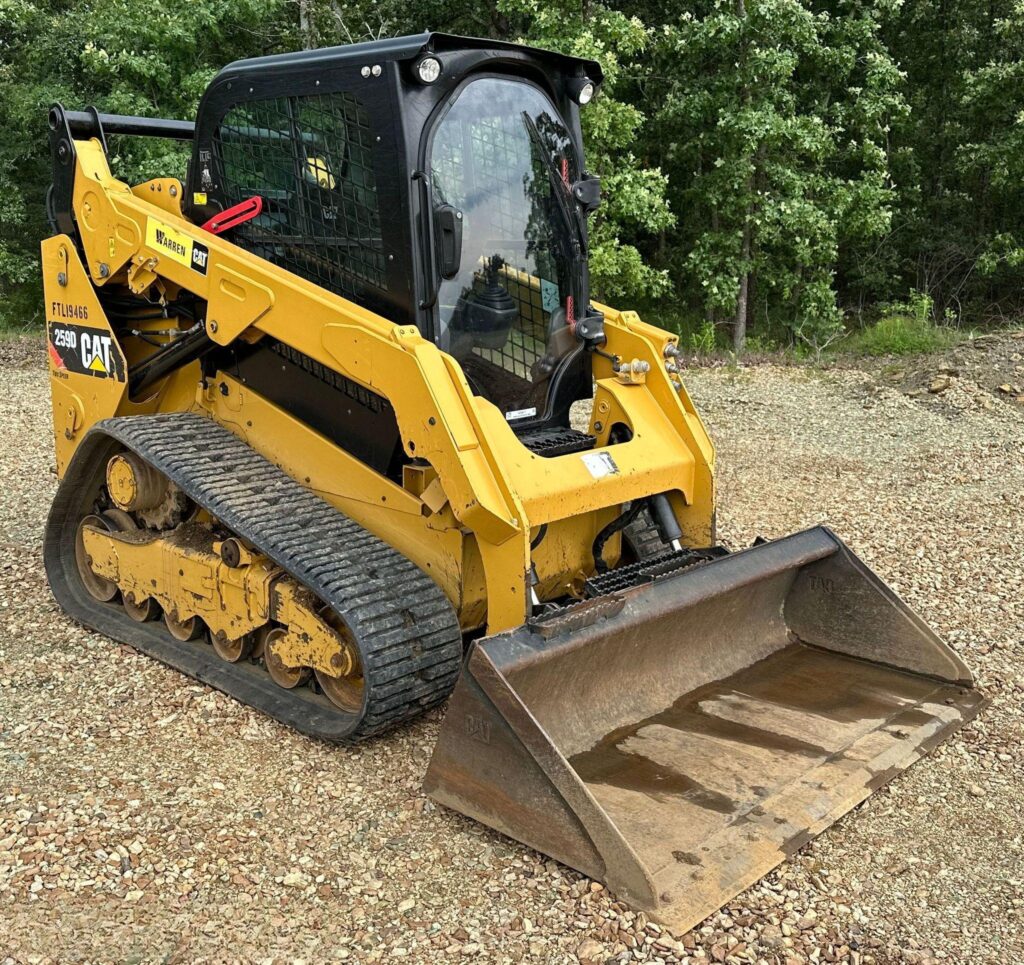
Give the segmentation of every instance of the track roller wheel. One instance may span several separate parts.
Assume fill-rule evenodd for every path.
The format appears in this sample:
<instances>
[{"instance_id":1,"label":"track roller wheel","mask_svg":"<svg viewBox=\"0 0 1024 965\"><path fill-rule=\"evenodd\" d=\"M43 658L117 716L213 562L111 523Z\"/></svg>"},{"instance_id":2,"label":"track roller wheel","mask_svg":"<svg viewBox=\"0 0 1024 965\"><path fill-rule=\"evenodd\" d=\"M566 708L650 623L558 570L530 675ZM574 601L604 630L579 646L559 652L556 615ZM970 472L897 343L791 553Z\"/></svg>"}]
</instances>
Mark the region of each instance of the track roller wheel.
<instances>
[{"instance_id":1,"label":"track roller wheel","mask_svg":"<svg viewBox=\"0 0 1024 965\"><path fill-rule=\"evenodd\" d=\"M197 617L193 617L187 620L181 621L170 613L165 611L164 616L164 621L170 634L176 639L184 642L198 639L202 635L203 629L202 621Z\"/></svg>"},{"instance_id":2,"label":"track roller wheel","mask_svg":"<svg viewBox=\"0 0 1024 965\"><path fill-rule=\"evenodd\" d=\"M249 655L254 660L261 660L265 657L266 641L271 632L276 628L269 624L266 624L255 631L253 635L253 645Z\"/></svg>"},{"instance_id":3,"label":"track roller wheel","mask_svg":"<svg viewBox=\"0 0 1024 965\"><path fill-rule=\"evenodd\" d=\"M113 522L102 515L91 514L84 517L78 525L75 542L75 558L79 575L85 588L94 599L101 602L110 602L117 596L118 588L115 583L96 574L92 569L90 559L84 545L84 530L89 529L110 532L117 528Z\"/></svg>"},{"instance_id":4,"label":"track roller wheel","mask_svg":"<svg viewBox=\"0 0 1024 965\"><path fill-rule=\"evenodd\" d=\"M253 649L255 642L255 633L250 633L236 639L229 639L225 633L219 632L212 635L212 641L213 647L218 656L230 663L236 663L249 656Z\"/></svg>"},{"instance_id":5,"label":"track roller wheel","mask_svg":"<svg viewBox=\"0 0 1024 965\"><path fill-rule=\"evenodd\" d=\"M160 606L154 598L148 597L138 600L132 594L124 593L122 597L122 604L127 614L132 620L142 623L156 619L160 612Z\"/></svg>"},{"instance_id":6,"label":"track roller wheel","mask_svg":"<svg viewBox=\"0 0 1024 965\"><path fill-rule=\"evenodd\" d=\"M283 628L277 627L270 631L265 638L263 655L266 668L272 680L280 687L290 690L299 686L309 680L310 672L309 667L293 668L286 665L274 651L274 644L277 640L286 635L287 631Z\"/></svg>"}]
</instances>

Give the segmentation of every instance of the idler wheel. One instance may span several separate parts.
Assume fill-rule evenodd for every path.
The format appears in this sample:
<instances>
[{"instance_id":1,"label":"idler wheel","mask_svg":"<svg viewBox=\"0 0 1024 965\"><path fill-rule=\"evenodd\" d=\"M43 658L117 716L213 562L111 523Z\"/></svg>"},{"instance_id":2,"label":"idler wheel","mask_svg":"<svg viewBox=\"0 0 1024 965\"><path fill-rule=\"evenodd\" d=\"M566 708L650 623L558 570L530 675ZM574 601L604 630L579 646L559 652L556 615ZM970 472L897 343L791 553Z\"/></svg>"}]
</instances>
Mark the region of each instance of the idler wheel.
<instances>
[{"instance_id":1,"label":"idler wheel","mask_svg":"<svg viewBox=\"0 0 1024 965\"><path fill-rule=\"evenodd\" d=\"M348 672L339 676L332 676L319 669L314 670L318 684L329 701L341 710L355 715L362 711L364 702L365 683L358 657L358 650L345 623L328 607L324 607L319 616L346 641L348 653L355 655L351 665L338 654L333 658L336 663L342 661L348 668Z\"/></svg>"}]
</instances>

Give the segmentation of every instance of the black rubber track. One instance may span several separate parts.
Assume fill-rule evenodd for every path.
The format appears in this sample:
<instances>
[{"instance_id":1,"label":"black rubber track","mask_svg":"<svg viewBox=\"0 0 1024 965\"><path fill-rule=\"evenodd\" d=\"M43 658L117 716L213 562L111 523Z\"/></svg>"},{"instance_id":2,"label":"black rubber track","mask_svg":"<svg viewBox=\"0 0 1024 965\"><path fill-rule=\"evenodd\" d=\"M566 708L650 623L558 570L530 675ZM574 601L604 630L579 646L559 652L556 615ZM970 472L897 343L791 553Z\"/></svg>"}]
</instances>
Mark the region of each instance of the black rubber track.
<instances>
[{"instance_id":1,"label":"black rubber track","mask_svg":"<svg viewBox=\"0 0 1024 965\"><path fill-rule=\"evenodd\" d=\"M308 735L332 741L350 742L376 735L441 703L453 689L462 660L462 640L456 614L439 587L410 561L284 473L227 430L208 419L188 412L107 419L93 427L79 446L58 489L45 529L44 558L49 582L60 605L78 622L131 646L196 679L225 692ZM176 483L227 528L259 548L279 566L329 604L350 629L361 654L365 683L364 705L361 714L346 714L307 686L288 691L277 686L262 667L248 662L228 664L203 643L174 641L161 621L140 624L131 620L118 603L99 604L82 586L74 556L75 533L80 519L91 511L104 484L106 463L114 452L132 449Z\"/></svg>"},{"instance_id":2,"label":"black rubber track","mask_svg":"<svg viewBox=\"0 0 1024 965\"><path fill-rule=\"evenodd\" d=\"M669 549L663 541L650 515L649 509L644 508L637 517L624 528L623 535L636 561L645 561L665 554Z\"/></svg>"}]
</instances>

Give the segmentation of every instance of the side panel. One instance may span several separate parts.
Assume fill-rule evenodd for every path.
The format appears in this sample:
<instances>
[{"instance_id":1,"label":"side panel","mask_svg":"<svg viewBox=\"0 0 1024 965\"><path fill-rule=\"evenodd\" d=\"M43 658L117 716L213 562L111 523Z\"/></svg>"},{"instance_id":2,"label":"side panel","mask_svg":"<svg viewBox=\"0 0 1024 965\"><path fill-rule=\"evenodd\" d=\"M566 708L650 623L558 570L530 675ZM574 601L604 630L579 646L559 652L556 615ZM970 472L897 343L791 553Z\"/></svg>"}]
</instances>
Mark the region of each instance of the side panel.
<instances>
[{"instance_id":1,"label":"side panel","mask_svg":"<svg viewBox=\"0 0 1024 965\"><path fill-rule=\"evenodd\" d=\"M199 371L198 363L183 367L165 380L153 393L143 400L130 401L127 391L127 369L133 361L133 354L120 344L71 239L66 234L44 239L41 243L48 359L51 389L57 474L61 479L72 456L90 428L103 419L116 415L146 414L161 411L182 411L192 407Z\"/></svg>"},{"instance_id":2,"label":"side panel","mask_svg":"<svg viewBox=\"0 0 1024 965\"><path fill-rule=\"evenodd\" d=\"M52 398L57 472L61 478L80 440L93 424L116 413L127 392L126 360L69 237L62 235L44 240L42 253L47 346Z\"/></svg>"},{"instance_id":3,"label":"side panel","mask_svg":"<svg viewBox=\"0 0 1024 965\"><path fill-rule=\"evenodd\" d=\"M465 630L478 626L485 590L479 566L464 574L464 541L473 537L464 535L447 505L432 513L422 500L368 466L239 381L221 371L206 391L200 390L196 402L218 422L288 474L407 557L438 584L459 613Z\"/></svg>"}]
</instances>

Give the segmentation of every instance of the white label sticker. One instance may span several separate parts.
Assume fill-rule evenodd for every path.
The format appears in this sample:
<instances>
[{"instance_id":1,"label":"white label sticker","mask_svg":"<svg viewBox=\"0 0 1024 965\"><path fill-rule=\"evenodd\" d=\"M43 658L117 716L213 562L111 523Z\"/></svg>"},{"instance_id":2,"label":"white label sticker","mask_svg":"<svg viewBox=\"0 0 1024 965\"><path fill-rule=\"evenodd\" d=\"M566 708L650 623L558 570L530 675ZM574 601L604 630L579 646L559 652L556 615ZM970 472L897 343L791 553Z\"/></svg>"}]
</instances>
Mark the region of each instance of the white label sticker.
<instances>
[{"instance_id":1,"label":"white label sticker","mask_svg":"<svg viewBox=\"0 0 1024 965\"><path fill-rule=\"evenodd\" d=\"M506 421L516 420L536 416L537 412L537 407L532 407L530 408L510 411L505 413Z\"/></svg>"},{"instance_id":2,"label":"white label sticker","mask_svg":"<svg viewBox=\"0 0 1024 965\"><path fill-rule=\"evenodd\" d=\"M620 472L612 457L608 452L590 452L580 456L594 479L600 479Z\"/></svg>"},{"instance_id":3,"label":"white label sticker","mask_svg":"<svg viewBox=\"0 0 1024 965\"><path fill-rule=\"evenodd\" d=\"M542 309L546 312L553 312L559 305L559 290L557 284L541 278L540 283L540 288L542 304Z\"/></svg>"}]
</instances>

